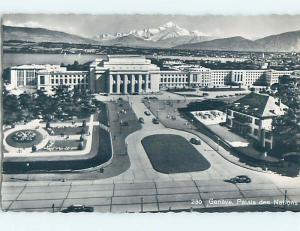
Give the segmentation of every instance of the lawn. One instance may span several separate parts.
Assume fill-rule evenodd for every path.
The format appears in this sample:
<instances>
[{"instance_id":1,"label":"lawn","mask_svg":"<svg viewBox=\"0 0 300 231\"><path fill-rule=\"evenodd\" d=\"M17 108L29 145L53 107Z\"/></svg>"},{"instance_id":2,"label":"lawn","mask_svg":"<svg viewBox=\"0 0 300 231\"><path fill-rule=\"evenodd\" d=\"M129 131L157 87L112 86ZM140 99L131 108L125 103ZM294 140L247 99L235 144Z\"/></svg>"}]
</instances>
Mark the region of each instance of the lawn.
<instances>
[{"instance_id":1,"label":"lawn","mask_svg":"<svg viewBox=\"0 0 300 231\"><path fill-rule=\"evenodd\" d=\"M43 149L39 151L41 151L48 152L52 150L53 151L75 151L79 150L78 147L80 143L80 141L78 140L57 140L53 141L49 141L46 146L47 148L48 146L49 150ZM86 145L86 140L84 140L83 143L82 149L84 149Z\"/></svg>"},{"instance_id":2,"label":"lawn","mask_svg":"<svg viewBox=\"0 0 300 231\"><path fill-rule=\"evenodd\" d=\"M178 135L164 134L162 135L153 135L146 137L142 140L142 144L154 169L159 172L166 173L178 173L200 171L204 171L210 167L210 163L195 149L191 143L184 138Z\"/></svg>"},{"instance_id":3,"label":"lawn","mask_svg":"<svg viewBox=\"0 0 300 231\"><path fill-rule=\"evenodd\" d=\"M84 127L79 126L78 127L74 127L70 126L71 127L55 127L51 128L54 132L55 133L50 135L61 135L63 133L65 135L76 135L81 134L81 132L83 128ZM85 127L84 128L85 132L89 131L87 126Z\"/></svg>"}]
</instances>

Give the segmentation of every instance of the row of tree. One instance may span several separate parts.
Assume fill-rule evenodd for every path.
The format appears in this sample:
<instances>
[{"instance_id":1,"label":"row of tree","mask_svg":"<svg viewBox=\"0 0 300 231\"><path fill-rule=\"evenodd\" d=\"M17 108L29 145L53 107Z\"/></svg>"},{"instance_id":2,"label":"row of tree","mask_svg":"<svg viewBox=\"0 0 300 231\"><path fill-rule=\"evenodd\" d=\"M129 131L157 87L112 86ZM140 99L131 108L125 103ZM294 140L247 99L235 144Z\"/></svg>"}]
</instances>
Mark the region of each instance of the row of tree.
<instances>
[{"instance_id":1,"label":"row of tree","mask_svg":"<svg viewBox=\"0 0 300 231\"><path fill-rule=\"evenodd\" d=\"M275 95L281 100L281 102L289 107L285 115L278 117L272 121L274 127L273 131L274 137L274 144L277 146L274 150L281 153L294 152L300 151L300 95L299 84L295 78L291 78L286 76L280 80L279 84L276 84L276 91Z\"/></svg>"},{"instance_id":2,"label":"row of tree","mask_svg":"<svg viewBox=\"0 0 300 231\"><path fill-rule=\"evenodd\" d=\"M72 119L73 117L84 118L95 112L98 104L89 90L82 90L78 88L71 90L67 87L61 87L54 90L54 95L48 95L43 91L39 90L32 94L28 93L23 93L18 96L11 94L4 88L3 93L3 102L4 116L3 120L4 124L12 124L23 121L28 121L39 118L47 121Z\"/></svg>"}]
</instances>

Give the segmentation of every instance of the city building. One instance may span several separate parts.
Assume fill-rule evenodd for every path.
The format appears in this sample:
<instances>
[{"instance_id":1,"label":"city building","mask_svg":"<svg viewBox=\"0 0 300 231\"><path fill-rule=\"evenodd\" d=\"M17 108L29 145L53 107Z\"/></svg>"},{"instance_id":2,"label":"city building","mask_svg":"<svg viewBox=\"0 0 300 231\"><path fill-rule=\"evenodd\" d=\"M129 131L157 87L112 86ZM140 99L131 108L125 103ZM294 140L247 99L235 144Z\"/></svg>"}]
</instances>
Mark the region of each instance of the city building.
<instances>
[{"instance_id":1,"label":"city building","mask_svg":"<svg viewBox=\"0 0 300 231\"><path fill-rule=\"evenodd\" d=\"M36 89L37 87L37 73L40 71L66 71L66 68L62 67L59 66L61 65L49 65L51 64L39 65L33 64L27 65L28 64L24 65L16 66L10 68L10 80L11 88L14 89Z\"/></svg>"},{"instance_id":2,"label":"city building","mask_svg":"<svg viewBox=\"0 0 300 231\"><path fill-rule=\"evenodd\" d=\"M108 55L108 59L106 60L97 59L91 64L90 69L90 81L89 81L92 92L97 93L122 94L139 94L155 92L159 92L160 74L160 68L153 64L147 59L143 56L133 55L114 55L112 56Z\"/></svg>"},{"instance_id":3,"label":"city building","mask_svg":"<svg viewBox=\"0 0 300 231\"><path fill-rule=\"evenodd\" d=\"M232 129L232 131L244 136L250 137L257 141L260 146L268 150L273 148L272 122L274 117L282 116L288 108L286 105L282 104L280 100L268 95L259 94L255 93L251 93L233 103L227 110L227 114L226 123L228 127Z\"/></svg>"},{"instance_id":4,"label":"city building","mask_svg":"<svg viewBox=\"0 0 300 231\"><path fill-rule=\"evenodd\" d=\"M88 78L89 74L88 71L68 71L65 69L61 69L63 70L42 70L37 72L37 89L40 90L44 90L49 93L51 93L52 89L57 88L60 86L68 86L70 90L71 89L77 88L84 89L88 89L89 84L88 82Z\"/></svg>"},{"instance_id":5,"label":"city building","mask_svg":"<svg viewBox=\"0 0 300 231\"><path fill-rule=\"evenodd\" d=\"M266 85L270 86L275 83L278 83L279 82L279 78L283 76L289 76L293 74L293 71L280 71L272 70L268 70L267 69L265 78L266 84Z\"/></svg>"},{"instance_id":6,"label":"city building","mask_svg":"<svg viewBox=\"0 0 300 231\"><path fill-rule=\"evenodd\" d=\"M89 89L94 93L119 94L143 94L159 92L160 89L192 87L206 87L210 88L221 87L232 85L244 87L251 87L255 85L269 86L278 82L280 77L287 75L291 75L293 71L257 70L213 70L209 68L183 65L179 68L175 70L162 70L148 59L143 56L137 55L109 55L104 59L96 59L90 63L89 71L69 71L64 67L57 65L34 65L36 64L10 67L10 80L12 89L37 89L44 90L50 93L52 89L62 85L72 88L77 87L84 89Z\"/></svg>"}]
</instances>

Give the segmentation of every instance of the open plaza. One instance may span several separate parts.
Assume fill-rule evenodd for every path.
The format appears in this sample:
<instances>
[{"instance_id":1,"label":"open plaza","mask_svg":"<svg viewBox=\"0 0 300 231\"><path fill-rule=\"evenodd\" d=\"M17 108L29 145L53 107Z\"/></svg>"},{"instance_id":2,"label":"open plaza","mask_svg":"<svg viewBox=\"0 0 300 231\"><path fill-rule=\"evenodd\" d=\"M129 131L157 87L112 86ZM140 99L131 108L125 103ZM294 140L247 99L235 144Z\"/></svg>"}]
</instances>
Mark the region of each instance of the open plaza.
<instances>
[{"instance_id":1,"label":"open plaza","mask_svg":"<svg viewBox=\"0 0 300 231\"><path fill-rule=\"evenodd\" d=\"M50 121L43 115L33 120L14 123L4 126L3 150L4 154L3 167L2 208L6 211L43 211L58 212L74 204L81 204L94 207L95 211L104 212L123 212L214 211L225 209L250 211L252 209L260 211L284 210L299 211L300 205L300 186L299 166L290 166L288 161L269 155L274 145L270 119L279 117L284 114L287 106L273 97L244 90L219 91L210 89L203 94L197 92L189 96L180 91L176 92L163 90L162 84L170 73L160 73L149 60L134 56L127 57L109 57L108 61L95 61L91 70L93 77L87 81L79 73L59 73L59 69L37 71L37 88L46 92L54 86L50 84L72 84L74 89L79 78L79 88L84 91L91 88L97 108L84 118L60 114L53 114ZM201 81L212 76L208 70L201 70L201 74L189 74L189 80ZM250 183L231 183L227 181L237 176L246 176L252 179ZM240 73L233 78L237 81L245 81L247 74ZM70 110L70 106L60 102L60 107ZM17 79L19 84L24 75L19 73ZM251 205L240 201L255 201ZM262 200L270 202L266 204L258 204ZM183 72L178 77L185 81ZM274 201L285 201L280 205ZM258 107L256 102L261 102L262 106ZM287 200L293 202L287 206ZM17 72L19 68L12 68Z\"/></svg>"}]
</instances>

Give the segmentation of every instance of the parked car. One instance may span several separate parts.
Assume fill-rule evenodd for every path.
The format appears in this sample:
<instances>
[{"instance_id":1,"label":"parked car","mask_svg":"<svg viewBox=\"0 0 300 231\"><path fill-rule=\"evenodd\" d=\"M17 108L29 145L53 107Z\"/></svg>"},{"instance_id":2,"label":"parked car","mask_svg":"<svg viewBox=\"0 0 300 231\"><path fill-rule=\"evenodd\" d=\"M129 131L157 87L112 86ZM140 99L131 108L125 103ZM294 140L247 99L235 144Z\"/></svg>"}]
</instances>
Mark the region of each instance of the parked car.
<instances>
[{"instance_id":1,"label":"parked car","mask_svg":"<svg viewBox=\"0 0 300 231\"><path fill-rule=\"evenodd\" d=\"M228 180L224 180L227 182L235 184L238 183L250 183L251 181L251 180L248 176L244 175L241 175L237 176Z\"/></svg>"},{"instance_id":2,"label":"parked car","mask_svg":"<svg viewBox=\"0 0 300 231\"><path fill-rule=\"evenodd\" d=\"M149 111L145 111L144 114L148 116L152 115L151 114Z\"/></svg>"},{"instance_id":3,"label":"parked car","mask_svg":"<svg viewBox=\"0 0 300 231\"><path fill-rule=\"evenodd\" d=\"M87 206L79 204L75 204L73 205L72 205L61 211L61 212L65 213L74 212L94 212L94 208L90 206Z\"/></svg>"},{"instance_id":4,"label":"parked car","mask_svg":"<svg viewBox=\"0 0 300 231\"><path fill-rule=\"evenodd\" d=\"M127 121L123 121L119 123L121 124L119 125L124 126L128 126L128 122Z\"/></svg>"},{"instance_id":5,"label":"parked car","mask_svg":"<svg viewBox=\"0 0 300 231\"><path fill-rule=\"evenodd\" d=\"M141 117L140 116L139 121L140 123L144 123L144 119Z\"/></svg>"},{"instance_id":6,"label":"parked car","mask_svg":"<svg viewBox=\"0 0 300 231\"><path fill-rule=\"evenodd\" d=\"M153 118L152 120L153 124L159 124L159 120L157 118Z\"/></svg>"},{"instance_id":7,"label":"parked car","mask_svg":"<svg viewBox=\"0 0 300 231\"><path fill-rule=\"evenodd\" d=\"M201 143L200 139L196 138L191 138L190 141L192 144L197 145L201 145Z\"/></svg>"}]
</instances>

